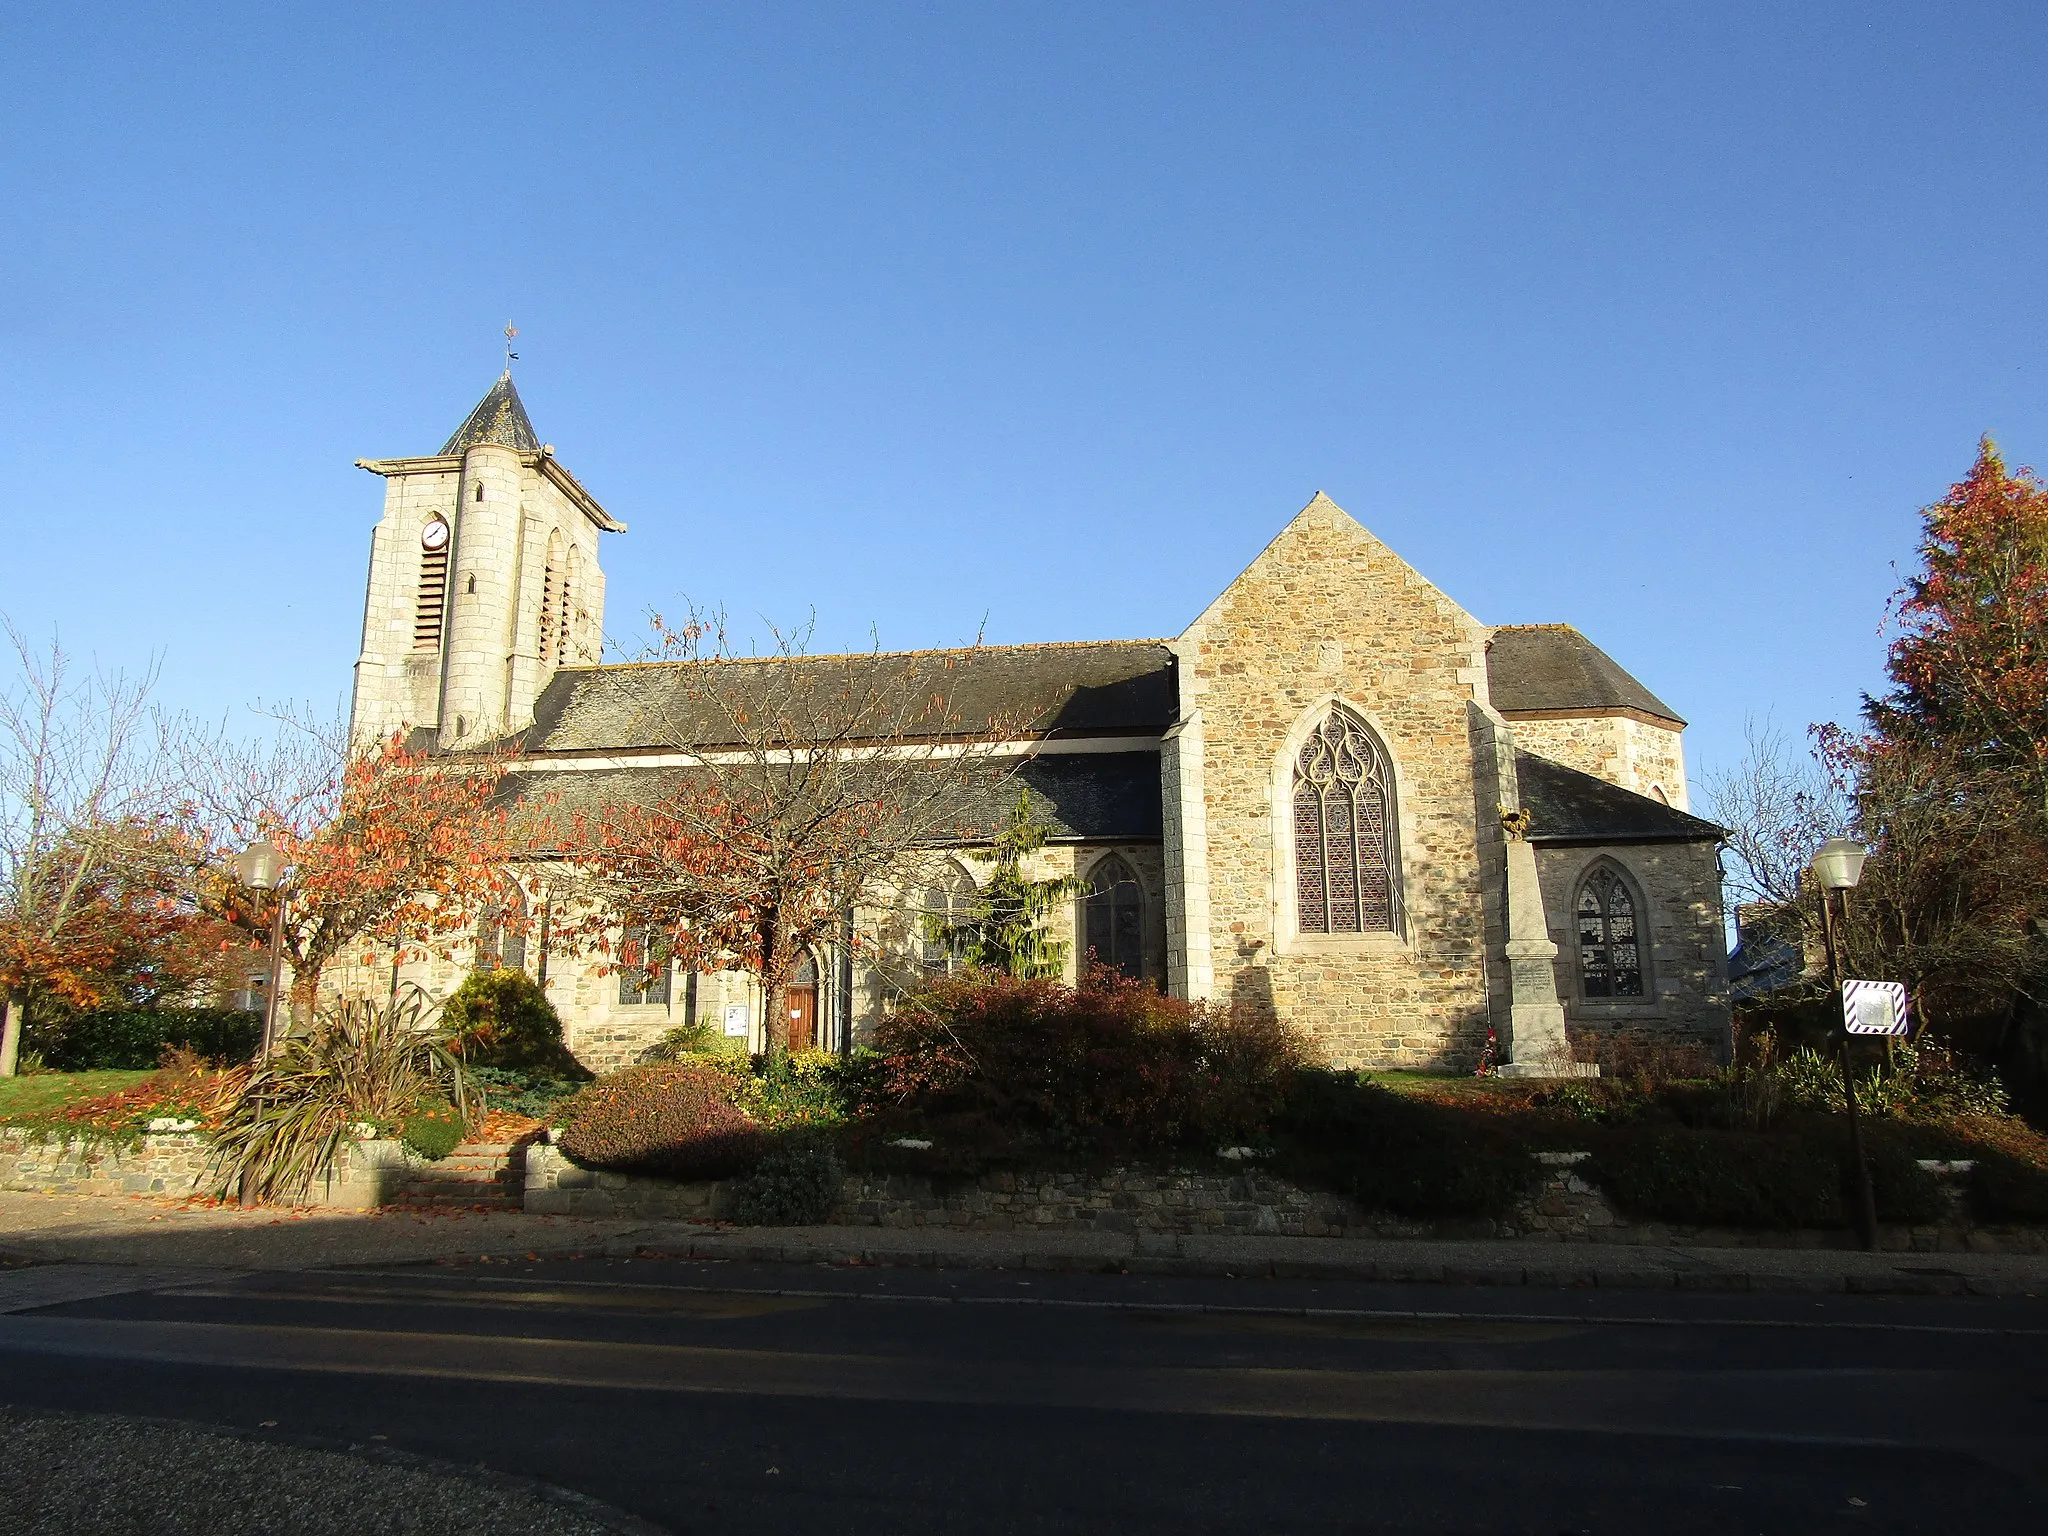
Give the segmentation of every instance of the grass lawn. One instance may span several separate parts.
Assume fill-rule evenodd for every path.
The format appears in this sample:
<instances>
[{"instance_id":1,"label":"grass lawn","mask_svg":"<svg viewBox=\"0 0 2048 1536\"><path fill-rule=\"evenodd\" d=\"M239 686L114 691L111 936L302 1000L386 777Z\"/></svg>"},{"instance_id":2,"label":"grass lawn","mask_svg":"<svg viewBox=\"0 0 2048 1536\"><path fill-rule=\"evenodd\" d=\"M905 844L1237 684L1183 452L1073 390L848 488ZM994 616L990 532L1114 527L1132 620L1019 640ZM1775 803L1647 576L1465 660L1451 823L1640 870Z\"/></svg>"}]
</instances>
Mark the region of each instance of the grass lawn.
<instances>
[{"instance_id":1,"label":"grass lawn","mask_svg":"<svg viewBox=\"0 0 2048 1536\"><path fill-rule=\"evenodd\" d=\"M68 1104L133 1088L155 1075L153 1070L128 1071L109 1070L75 1073L44 1073L0 1079L0 1124L40 1121L54 1114Z\"/></svg>"}]
</instances>

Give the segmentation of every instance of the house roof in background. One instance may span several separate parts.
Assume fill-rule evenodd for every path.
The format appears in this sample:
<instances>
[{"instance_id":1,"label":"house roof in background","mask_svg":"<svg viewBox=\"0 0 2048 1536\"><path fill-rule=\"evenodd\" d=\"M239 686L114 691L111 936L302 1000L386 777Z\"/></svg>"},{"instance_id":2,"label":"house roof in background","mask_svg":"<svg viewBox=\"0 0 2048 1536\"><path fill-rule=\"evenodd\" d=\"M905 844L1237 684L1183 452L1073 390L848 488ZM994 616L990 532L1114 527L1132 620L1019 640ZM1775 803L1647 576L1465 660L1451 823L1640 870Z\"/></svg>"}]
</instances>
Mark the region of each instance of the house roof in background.
<instances>
[{"instance_id":1,"label":"house roof in background","mask_svg":"<svg viewBox=\"0 0 2048 1536\"><path fill-rule=\"evenodd\" d=\"M1518 714L1611 713L1638 712L1680 727L1686 722L1573 626L1562 624L1503 626L1494 631L1486 653L1492 706L1511 718Z\"/></svg>"}]
</instances>

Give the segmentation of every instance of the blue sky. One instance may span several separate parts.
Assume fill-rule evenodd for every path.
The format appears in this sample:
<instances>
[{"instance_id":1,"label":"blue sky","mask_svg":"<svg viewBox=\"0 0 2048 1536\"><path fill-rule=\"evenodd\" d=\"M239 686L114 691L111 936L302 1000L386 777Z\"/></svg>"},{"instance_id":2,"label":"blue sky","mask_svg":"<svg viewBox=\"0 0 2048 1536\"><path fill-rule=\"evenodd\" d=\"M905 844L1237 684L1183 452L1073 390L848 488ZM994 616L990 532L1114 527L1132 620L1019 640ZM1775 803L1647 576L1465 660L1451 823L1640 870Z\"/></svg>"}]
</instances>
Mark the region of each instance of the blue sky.
<instances>
[{"instance_id":1,"label":"blue sky","mask_svg":"<svg viewBox=\"0 0 2048 1536\"><path fill-rule=\"evenodd\" d=\"M541 435L632 530L607 545L611 628L685 593L745 616L818 617L820 644L960 642L1175 633L1321 487L1486 622L1572 621L1690 719L1693 773L1736 754L1747 713L1791 727L1848 715L1881 674L1880 618L1924 505L1962 474L1987 429L2020 461L2048 460L2043 168L2048 8L1962 5L499 5L12 7L0 33L0 415L9 529L0 611L111 665L162 657L164 698L216 714L261 698L339 699L359 642L362 573L382 488L353 459L433 451L497 374L500 325L521 327L518 381Z\"/></svg>"}]
</instances>

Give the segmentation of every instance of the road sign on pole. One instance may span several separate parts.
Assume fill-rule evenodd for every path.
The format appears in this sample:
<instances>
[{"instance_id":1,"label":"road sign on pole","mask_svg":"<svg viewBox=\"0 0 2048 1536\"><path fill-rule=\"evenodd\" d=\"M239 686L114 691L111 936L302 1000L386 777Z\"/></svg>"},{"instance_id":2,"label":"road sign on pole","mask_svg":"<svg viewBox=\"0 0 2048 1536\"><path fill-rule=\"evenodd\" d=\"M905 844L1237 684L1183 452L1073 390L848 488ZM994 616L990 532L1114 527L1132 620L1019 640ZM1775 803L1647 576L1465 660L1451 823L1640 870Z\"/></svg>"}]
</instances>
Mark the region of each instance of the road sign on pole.
<instances>
[{"instance_id":1,"label":"road sign on pole","mask_svg":"<svg viewBox=\"0 0 2048 1536\"><path fill-rule=\"evenodd\" d=\"M1846 1030L1849 1034L1904 1037L1908 1032L1909 1006L1905 987L1902 983L1850 979L1843 982L1843 1007Z\"/></svg>"}]
</instances>

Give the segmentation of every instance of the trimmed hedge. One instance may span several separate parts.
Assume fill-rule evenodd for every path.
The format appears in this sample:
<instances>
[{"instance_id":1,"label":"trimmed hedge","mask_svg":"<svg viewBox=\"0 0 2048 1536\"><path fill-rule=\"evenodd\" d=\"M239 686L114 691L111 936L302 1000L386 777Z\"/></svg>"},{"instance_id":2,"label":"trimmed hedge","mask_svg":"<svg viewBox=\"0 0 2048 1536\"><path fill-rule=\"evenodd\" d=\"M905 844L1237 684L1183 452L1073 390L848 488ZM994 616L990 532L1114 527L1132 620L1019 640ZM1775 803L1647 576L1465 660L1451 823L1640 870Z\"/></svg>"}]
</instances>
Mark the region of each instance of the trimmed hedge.
<instances>
[{"instance_id":1,"label":"trimmed hedge","mask_svg":"<svg viewBox=\"0 0 2048 1536\"><path fill-rule=\"evenodd\" d=\"M464 1141L468 1128L451 1103L444 1100L421 1105L404 1120L400 1138L406 1147L427 1159L437 1161L447 1157Z\"/></svg>"},{"instance_id":2,"label":"trimmed hedge","mask_svg":"<svg viewBox=\"0 0 2048 1536\"><path fill-rule=\"evenodd\" d=\"M1850 1224L1852 1179L1845 1148L1832 1135L1770 1134L1693 1130L1610 1134L1597 1139L1592 1156L1576 1170L1630 1217L1699 1226L1766 1228L1836 1228ZM1910 1149L1873 1137L1865 1146L1879 1220L1931 1224L1945 1215L1945 1203L1935 1178L1919 1167Z\"/></svg>"},{"instance_id":3,"label":"trimmed hedge","mask_svg":"<svg viewBox=\"0 0 2048 1536\"><path fill-rule=\"evenodd\" d=\"M205 1008L113 1008L91 1009L70 1021L55 1044L44 1051L46 1064L59 1071L144 1070L157 1067L168 1050L181 1049L233 1066L253 1057L261 1037L261 1016L236 1010Z\"/></svg>"},{"instance_id":4,"label":"trimmed hedge","mask_svg":"<svg viewBox=\"0 0 2048 1536\"><path fill-rule=\"evenodd\" d=\"M839 1193L845 1169L827 1145L800 1141L766 1154L752 1173L739 1182L733 1193L732 1216L738 1223L753 1225L813 1225L825 1222Z\"/></svg>"},{"instance_id":5,"label":"trimmed hedge","mask_svg":"<svg viewBox=\"0 0 2048 1536\"><path fill-rule=\"evenodd\" d=\"M1294 1041L1281 1026L1188 1003L1096 966L1076 988L1048 979L1018 979L988 971L968 971L940 981L876 1028L874 1067L863 1072L867 1108L942 1123L965 1120L995 1129L1021 1149L1046 1149L1063 1156L1102 1159L1231 1143L1262 1132L1283 1097L1288 1074L1300 1059Z\"/></svg>"},{"instance_id":6,"label":"trimmed hedge","mask_svg":"<svg viewBox=\"0 0 2048 1536\"><path fill-rule=\"evenodd\" d=\"M1540 1170L1530 1151L1509 1131L1479 1115L1380 1088L1356 1072L1311 1068L1294 1072L1276 1126L1281 1140L1273 1170L1300 1182L1344 1194L1366 1207L1412 1218L1500 1215L1529 1189Z\"/></svg>"},{"instance_id":7,"label":"trimmed hedge","mask_svg":"<svg viewBox=\"0 0 2048 1536\"><path fill-rule=\"evenodd\" d=\"M694 1063L633 1065L600 1079L582 1090L561 1113L566 1127L556 1141L566 1155L583 1166L653 1174L685 1180L725 1177L753 1166L766 1146L761 1128L731 1102L732 1080L713 1066Z\"/></svg>"},{"instance_id":8,"label":"trimmed hedge","mask_svg":"<svg viewBox=\"0 0 2048 1536\"><path fill-rule=\"evenodd\" d=\"M496 969L471 972L443 1004L442 1023L456 1038L466 1065L586 1082L592 1076L567 1049L560 1018L537 981L522 969Z\"/></svg>"}]
</instances>

